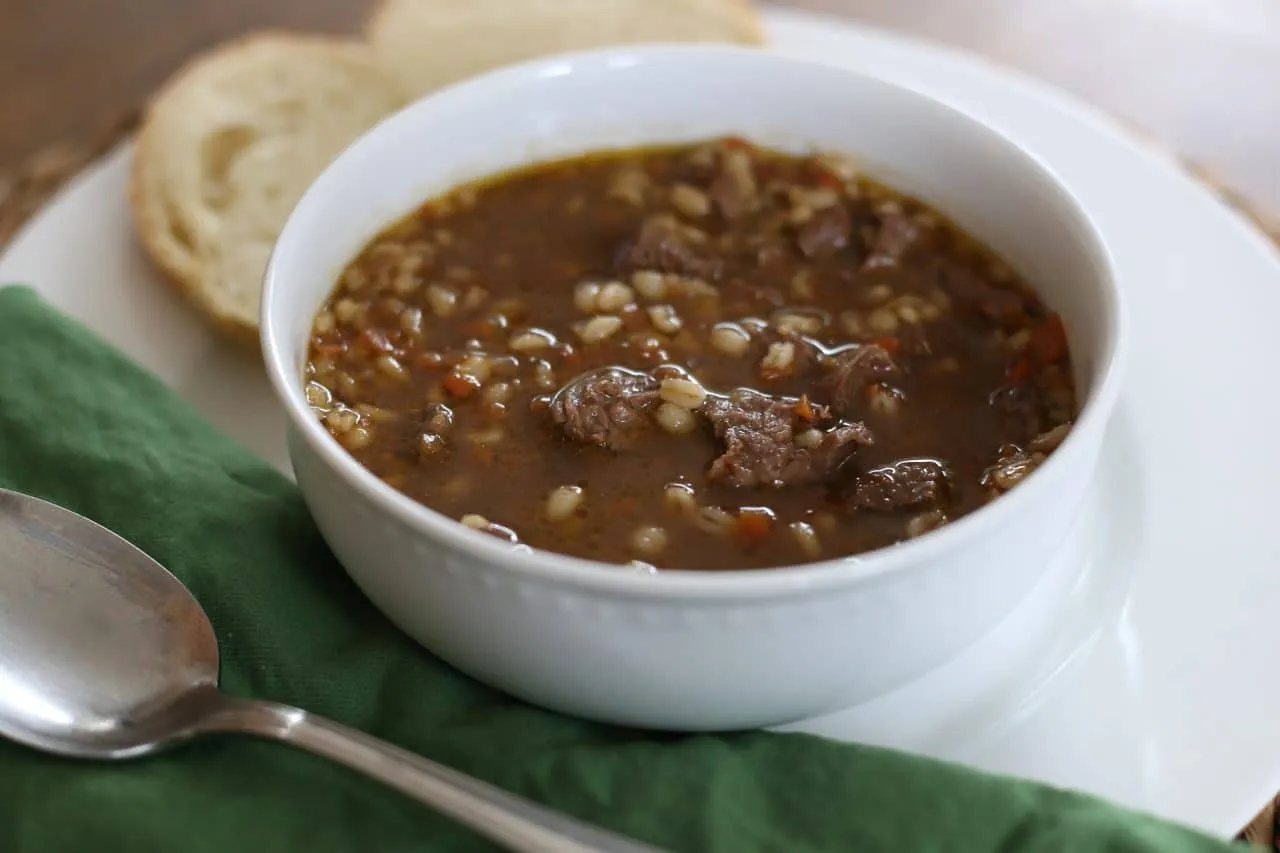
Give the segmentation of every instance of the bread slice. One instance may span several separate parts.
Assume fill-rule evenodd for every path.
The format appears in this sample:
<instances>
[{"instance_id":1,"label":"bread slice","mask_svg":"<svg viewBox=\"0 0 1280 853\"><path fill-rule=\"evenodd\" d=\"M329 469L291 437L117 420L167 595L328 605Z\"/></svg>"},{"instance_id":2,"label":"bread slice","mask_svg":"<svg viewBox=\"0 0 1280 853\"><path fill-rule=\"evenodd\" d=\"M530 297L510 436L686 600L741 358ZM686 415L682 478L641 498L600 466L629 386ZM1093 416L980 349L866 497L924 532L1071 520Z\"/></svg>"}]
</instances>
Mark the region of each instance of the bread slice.
<instances>
[{"instance_id":1,"label":"bread slice","mask_svg":"<svg viewBox=\"0 0 1280 853\"><path fill-rule=\"evenodd\" d=\"M411 97L416 98L455 81L504 65L556 52L649 41L678 42L727 42L754 45L764 42L762 24L748 0L383 0L365 27L368 39Z\"/></svg>"},{"instance_id":2,"label":"bread slice","mask_svg":"<svg viewBox=\"0 0 1280 853\"><path fill-rule=\"evenodd\" d=\"M131 206L144 249L171 281L219 326L256 347L261 283L269 255L289 213L312 181L349 143L405 102L400 90L363 42L325 37L263 32L226 44L186 65L150 102L138 138L132 174Z\"/></svg>"}]
</instances>

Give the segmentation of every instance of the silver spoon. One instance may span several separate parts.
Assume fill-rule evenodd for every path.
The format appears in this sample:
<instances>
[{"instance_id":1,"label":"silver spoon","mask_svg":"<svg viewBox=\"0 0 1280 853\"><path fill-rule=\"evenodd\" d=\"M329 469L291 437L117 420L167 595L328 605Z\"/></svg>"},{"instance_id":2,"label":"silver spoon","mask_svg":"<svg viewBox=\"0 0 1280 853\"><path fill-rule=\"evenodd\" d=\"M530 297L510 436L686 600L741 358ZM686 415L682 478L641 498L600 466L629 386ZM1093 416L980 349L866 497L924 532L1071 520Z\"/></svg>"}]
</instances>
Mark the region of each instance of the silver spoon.
<instances>
[{"instance_id":1,"label":"silver spoon","mask_svg":"<svg viewBox=\"0 0 1280 853\"><path fill-rule=\"evenodd\" d=\"M657 853L656 849L587 825L335 722L277 703L228 697L218 691L219 656L216 638L205 612L180 581L135 546L91 520L39 499L0 488L0 736L55 754L90 759L125 759L150 753L204 733L239 733L280 741L336 761L417 799L509 849L529 853L612 851L619 853Z\"/></svg>"}]
</instances>

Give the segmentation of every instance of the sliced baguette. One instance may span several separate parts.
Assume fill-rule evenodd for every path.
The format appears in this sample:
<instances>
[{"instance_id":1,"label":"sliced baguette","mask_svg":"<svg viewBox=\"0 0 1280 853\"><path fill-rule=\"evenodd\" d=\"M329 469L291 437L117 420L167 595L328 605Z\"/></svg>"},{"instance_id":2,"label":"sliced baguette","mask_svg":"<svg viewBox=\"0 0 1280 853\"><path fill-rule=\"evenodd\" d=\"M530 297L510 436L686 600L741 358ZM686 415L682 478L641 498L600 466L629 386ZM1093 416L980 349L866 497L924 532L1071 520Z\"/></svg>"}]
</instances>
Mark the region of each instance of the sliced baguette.
<instances>
[{"instance_id":1,"label":"sliced baguette","mask_svg":"<svg viewBox=\"0 0 1280 853\"><path fill-rule=\"evenodd\" d=\"M144 249L170 280L222 329L256 347L261 281L270 252L289 213L308 186L349 143L405 102L400 90L362 42L324 37L262 32L227 44L189 63L151 100L138 138L130 189L132 211Z\"/></svg>"},{"instance_id":2,"label":"sliced baguette","mask_svg":"<svg viewBox=\"0 0 1280 853\"><path fill-rule=\"evenodd\" d=\"M367 38L410 97L419 97L455 81L504 65L556 52L649 41L682 42L727 42L754 45L764 42L762 24L748 0L506 0L383 0L365 27Z\"/></svg>"}]
</instances>

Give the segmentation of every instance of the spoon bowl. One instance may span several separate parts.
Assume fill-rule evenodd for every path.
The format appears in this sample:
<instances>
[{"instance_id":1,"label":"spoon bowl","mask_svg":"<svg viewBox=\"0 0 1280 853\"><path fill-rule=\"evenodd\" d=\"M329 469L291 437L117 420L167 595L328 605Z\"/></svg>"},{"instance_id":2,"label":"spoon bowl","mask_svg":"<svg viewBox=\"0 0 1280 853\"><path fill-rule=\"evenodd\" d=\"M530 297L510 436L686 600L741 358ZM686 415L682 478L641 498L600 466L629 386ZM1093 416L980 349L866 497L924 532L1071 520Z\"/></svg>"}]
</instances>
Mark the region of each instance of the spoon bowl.
<instances>
[{"instance_id":1,"label":"spoon bowl","mask_svg":"<svg viewBox=\"0 0 1280 853\"><path fill-rule=\"evenodd\" d=\"M0 489L0 562L4 575L0 597L0 735L40 750L81 758L119 758L143 754L190 735L216 699L219 667L217 639L203 609L179 580L140 549L96 523L44 501Z\"/></svg>"},{"instance_id":2,"label":"spoon bowl","mask_svg":"<svg viewBox=\"0 0 1280 853\"><path fill-rule=\"evenodd\" d=\"M145 755L203 733L240 733L281 741L342 763L425 803L512 850L534 853L604 851L655 853L655 849L587 825L337 723L277 703L229 697L218 691L219 660L217 639L206 613L182 582L144 552L101 525L52 503L0 488L0 724L0 736L42 751L78 758L115 759Z\"/></svg>"}]
</instances>

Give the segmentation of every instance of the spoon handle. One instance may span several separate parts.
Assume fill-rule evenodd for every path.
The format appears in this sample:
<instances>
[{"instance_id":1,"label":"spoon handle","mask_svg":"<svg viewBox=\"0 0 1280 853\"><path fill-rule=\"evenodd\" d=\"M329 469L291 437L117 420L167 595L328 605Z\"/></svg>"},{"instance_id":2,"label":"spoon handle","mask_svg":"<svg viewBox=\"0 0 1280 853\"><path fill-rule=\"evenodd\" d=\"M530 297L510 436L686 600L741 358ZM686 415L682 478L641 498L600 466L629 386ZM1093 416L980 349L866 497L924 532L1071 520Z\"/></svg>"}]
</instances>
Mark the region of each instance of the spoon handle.
<instances>
[{"instance_id":1,"label":"spoon handle","mask_svg":"<svg viewBox=\"0 0 1280 853\"><path fill-rule=\"evenodd\" d=\"M521 853L661 853L657 848L638 843L555 812L503 790L351 728L293 707L268 702L225 698L207 720L202 730L250 734L290 744L344 765L416 799L511 850Z\"/></svg>"}]
</instances>

